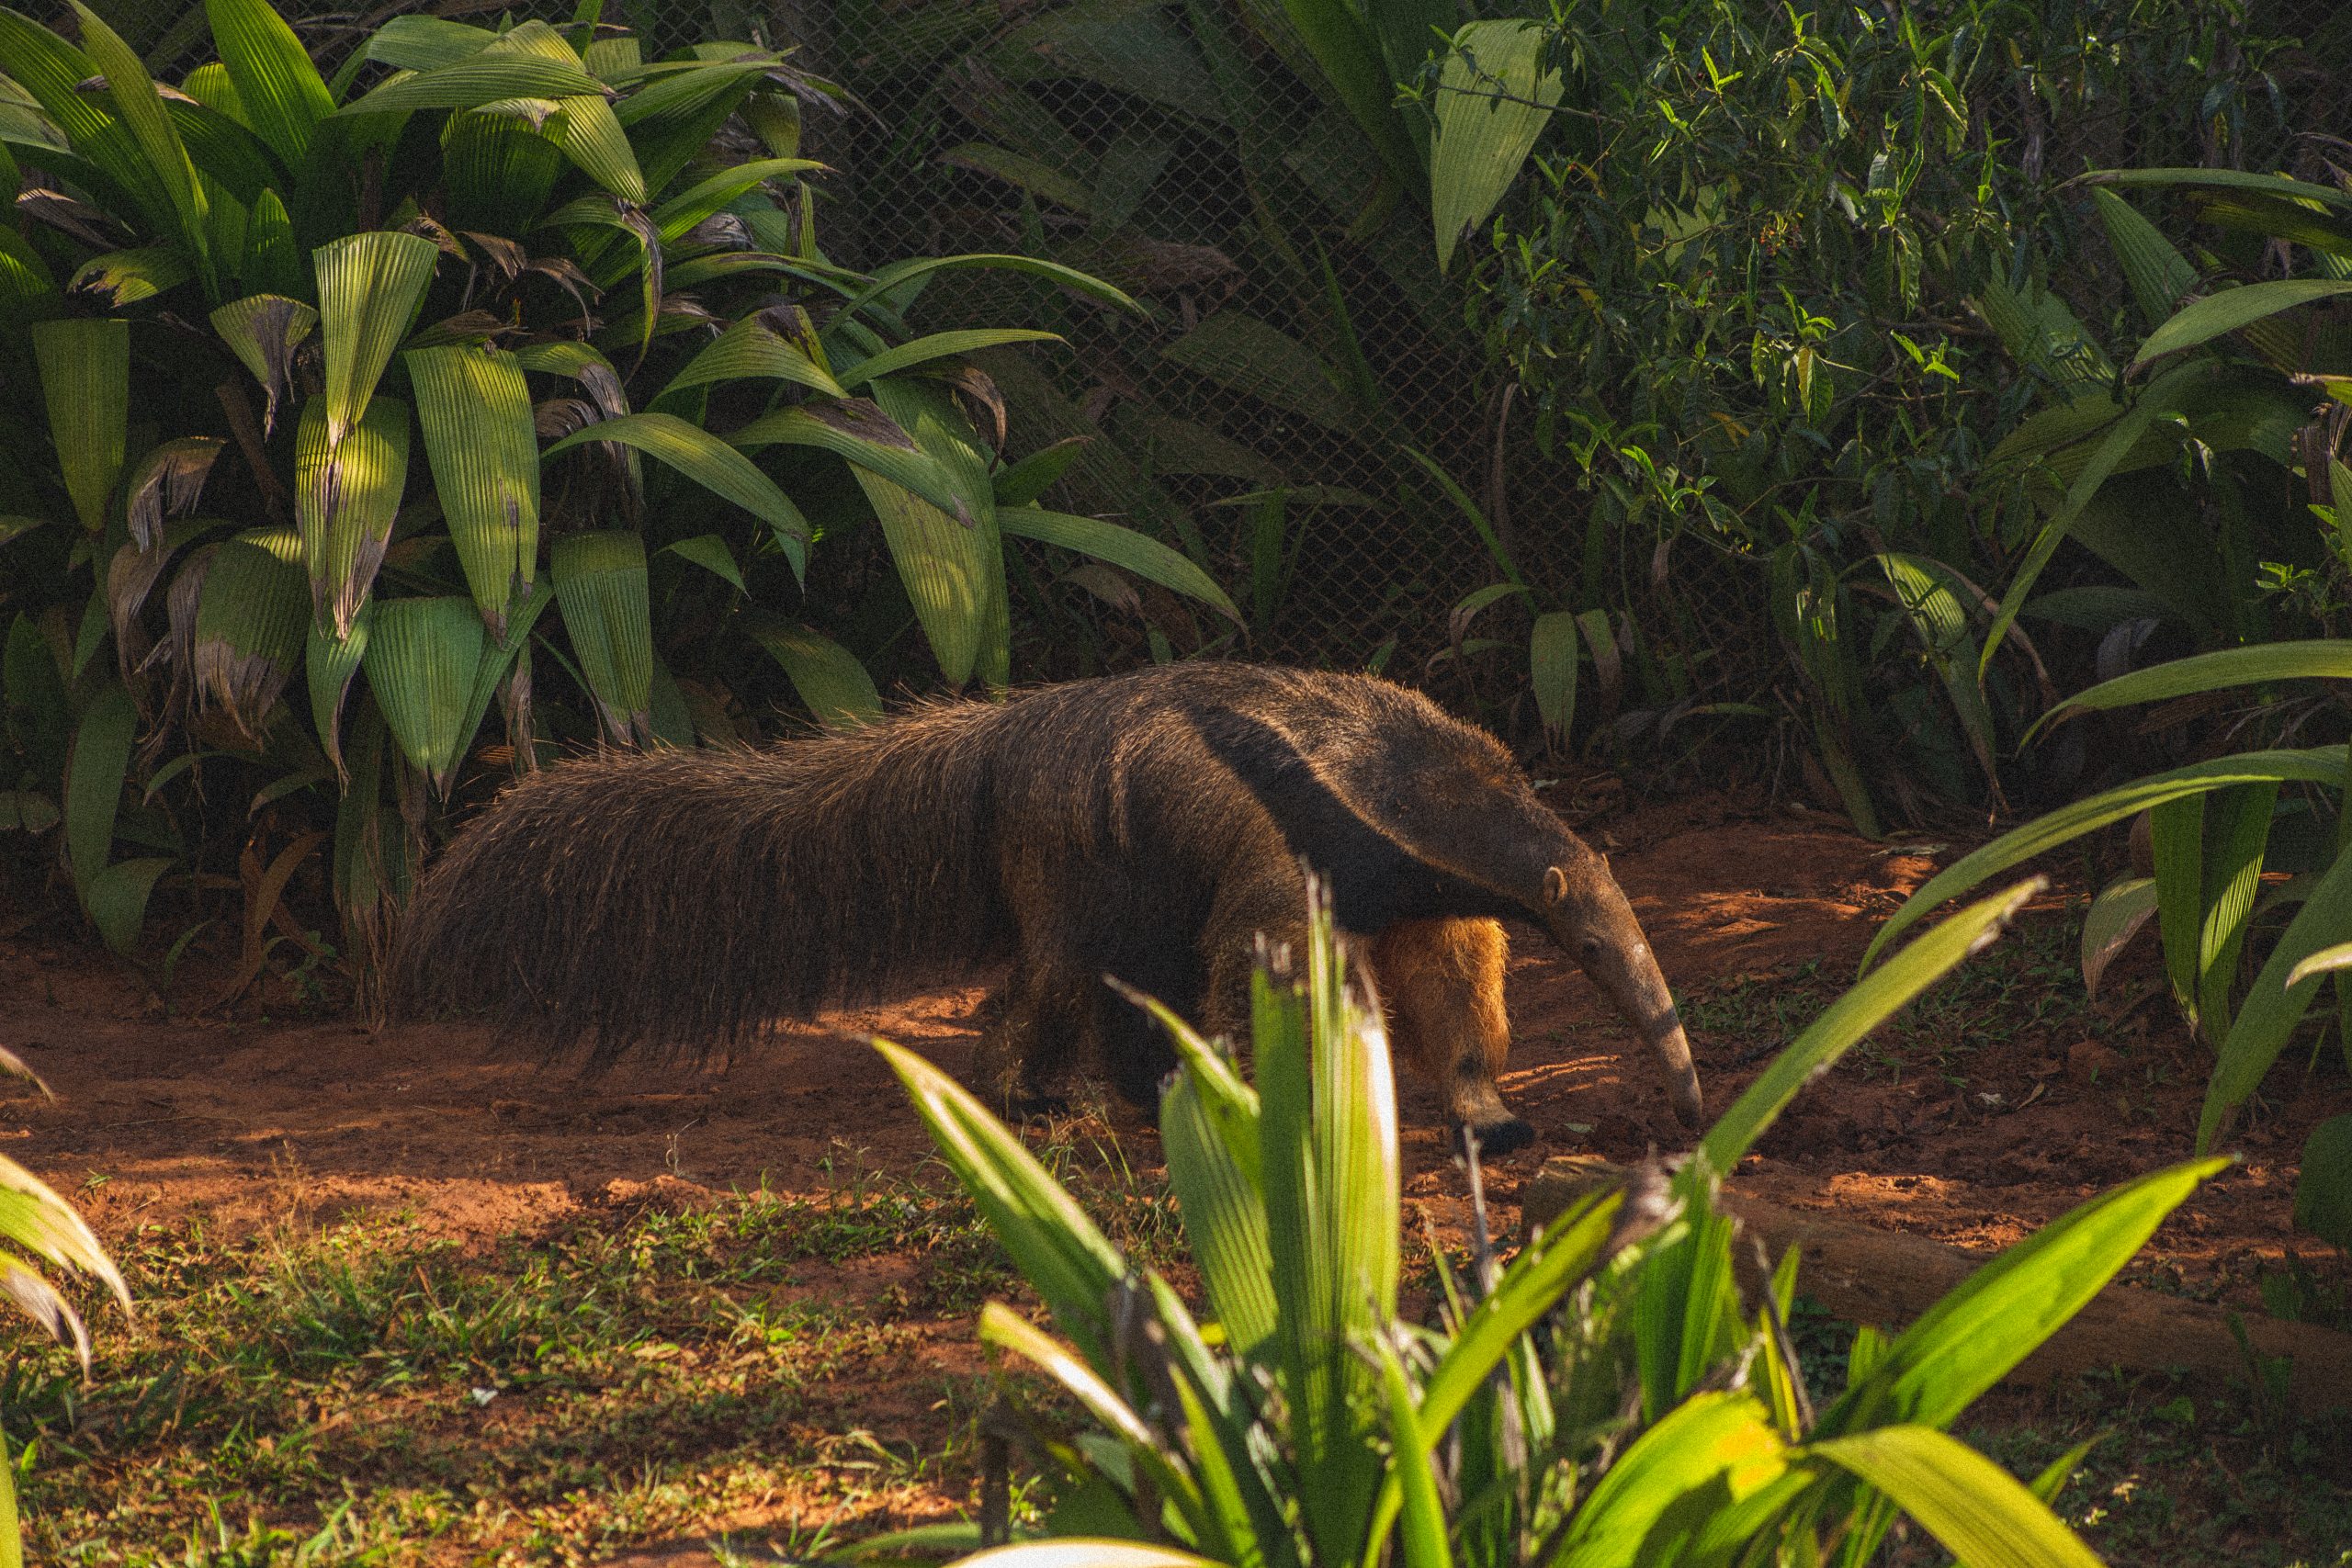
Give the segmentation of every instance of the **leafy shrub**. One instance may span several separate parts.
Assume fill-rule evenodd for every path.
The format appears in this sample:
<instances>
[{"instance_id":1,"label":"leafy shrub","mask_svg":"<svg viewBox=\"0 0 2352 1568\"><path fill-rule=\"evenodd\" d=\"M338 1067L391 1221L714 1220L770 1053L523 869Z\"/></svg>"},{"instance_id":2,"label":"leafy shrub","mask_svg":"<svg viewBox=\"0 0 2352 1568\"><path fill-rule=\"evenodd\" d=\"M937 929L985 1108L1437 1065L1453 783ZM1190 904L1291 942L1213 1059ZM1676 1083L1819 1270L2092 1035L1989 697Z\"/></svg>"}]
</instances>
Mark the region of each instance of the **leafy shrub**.
<instances>
[{"instance_id":1,"label":"leafy shrub","mask_svg":"<svg viewBox=\"0 0 2352 1568\"><path fill-rule=\"evenodd\" d=\"M1762 1302L1744 1303L1733 1278L1733 1224L1715 1204L1715 1183L1811 1077L1987 939L2035 888L2030 884L1979 904L1935 930L1831 1008L1762 1075L1670 1179L1654 1169L1569 1207L1498 1272L1482 1252L1466 1276L1436 1260L1445 1302L1434 1328L1398 1316L1400 1194L1394 1089L1379 1018L1350 992L1328 913L1317 910L1302 972L1261 967L1256 992L1253 1087L1223 1051L1161 1011L1183 1062L1160 1106L1170 1179L1213 1320L1204 1324L1157 1272L1133 1268L1012 1136L950 1078L911 1054L881 1043L942 1152L1052 1314L1058 1339L999 1303L982 1314L981 1336L1043 1371L1085 1414L1075 1434L1031 1420L1063 1482L1051 1532L1169 1543L1140 1562L1642 1564L1869 1562L1900 1509L1963 1561L2083 1564L2096 1561L2043 1504L2080 1454L2062 1460L2030 1490L1941 1429L2090 1299L2219 1160L2162 1170L2086 1204L1980 1270L1899 1337L1860 1336L1841 1395L1816 1410L1786 1336L1796 1258L1784 1257ZM1036 1562L1068 1562L1067 1543L1039 1543ZM1017 1547L987 1559L1013 1564L1032 1554Z\"/></svg>"},{"instance_id":2,"label":"leafy shrub","mask_svg":"<svg viewBox=\"0 0 2352 1568\"><path fill-rule=\"evenodd\" d=\"M1933 797L2000 801L2010 784L2063 789L2072 781L2060 753L2009 763L2012 745L2117 617L2117 600L2041 594L2026 612L2033 634L2058 642L2047 660L2010 614L1995 632L1986 603L2041 531L2046 513L2024 476L1986 467L2038 400L2094 381L2103 367L2062 334L2052 289L2077 299L2101 330L2126 304L2084 195L2060 183L2091 166L2257 157L2279 140L2283 51L2263 6L2100 0L2052 6L1760 8L1727 0L1629 0L1555 8L1544 59L1574 112L1553 113L1526 181L1472 254L1477 319L1536 409L1540 432L1584 494L1581 518L1519 552L1540 605L1628 616L1615 640L1636 667L1651 737L1690 712L1770 716L1804 736L1816 780L1872 832L1888 800L1913 816ZM2047 588L2112 578L2077 555Z\"/></svg>"},{"instance_id":3,"label":"leafy shrub","mask_svg":"<svg viewBox=\"0 0 2352 1568\"><path fill-rule=\"evenodd\" d=\"M1110 310L1132 308L1121 291L1064 266L1012 256L923 257L860 274L826 259L800 116L843 111L840 92L763 47L711 41L654 62L587 5L570 28L395 17L326 75L265 0L207 0L220 58L164 86L96 16L78 6L80 42L0 11L0 172L18 192L19 226L0 226L0 356L14 440L0 459L0 547L11 554L5 684L12 768L0 828L57 833L80 904L112 946L131 949L159 877L215 886L248 807L281 822L240 870L247 980L279 929L317 947L282 911L288 878L323 845L336 904L357 939L405 886L423 826L480 760L527 767L563 747L741 739L787 688L821 721L876 709L876 671L955 686L1010 678L1005 537L1085 554L1232 611L1196 566L1131 529L1031 505L1051 470L1001 466L1002 399L961 356L979 347L1051 335L1027 327L914 335L902 311L937 276L978 268L1025 274ZM837 542L879 520L881 573ZM504 716L505 750L474 756L493 703Z\"/></svg>"}]
</instances>

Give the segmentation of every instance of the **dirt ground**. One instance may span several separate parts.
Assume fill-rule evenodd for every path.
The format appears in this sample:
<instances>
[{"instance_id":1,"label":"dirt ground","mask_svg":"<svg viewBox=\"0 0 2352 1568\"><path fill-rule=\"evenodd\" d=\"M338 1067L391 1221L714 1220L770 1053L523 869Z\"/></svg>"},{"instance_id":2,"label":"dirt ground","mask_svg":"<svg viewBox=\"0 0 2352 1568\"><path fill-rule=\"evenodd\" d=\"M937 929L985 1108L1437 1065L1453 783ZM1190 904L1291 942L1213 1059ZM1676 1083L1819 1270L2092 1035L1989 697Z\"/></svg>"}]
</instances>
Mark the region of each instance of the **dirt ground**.
<instances>
[{"instance_id":1,"label":"dirt ground","mask_svg":"<svg viewBox=\"0 0 2352 1568\"><path fill-rule=\"evenodd\" d=\"M17 1089L0 1106L0 1146L74 1196L108 1242L197 1215L218 1235L396 1209L426 1232L481 1246L553 1229L589 1211L698 1192L831 1190L845 1156L880 1171L912 1171L929 1149L895 1082L856 1036L881 1032L960 1073L974 1048L976 988L797 1026L704 1072L628 1072L590 1083L508 1056L482 1029L285 1016L290 998L271 993L231 1018L198 1010L206 977L191 974L164 999L138 974L84 947L19 936L0 942L0 1037L54 1088L53 1103ZM1813 1086L1736 1176L1737 1189L1988 1252L2106 1187L2187 1155L2211 1053L2188 1038L2156 986L2151 941L2093 1008L2068 976L2081 890L2050 895L1978 981L1949 981L1958 998L1882 1047L1866 1046ZM1779 1044L1846 982L1876 925L1955 848L1871 844L1829 820L1702 797L1606 818L1588 831L1611 855L1684 1007L1711 1105L1725 1107ZM1504 1094L1540 1132L1537 1147L1497 1163L1487 1187L1508 1226L1521 1186L1548 1154L1587 1149L1620 1160L1684 1142L1630 1036L1580 976L1521 931L1509 991L1516 1041ZM2189 1200L2132 1270L2170 1288L2249 1305L2254 1276L2286 1250L2295 1157L2311 1125L2352 1105L2341 1064L2284 1064L2237 1136L2244 1161ZM1464 1177L1442 1155L1435 1096L1408 1082L1404 1105L1410 1197L1450 1224L1463 1215ZM1154 1134L1127 1118L1118 1140L1138 1169L1158 1165ZM967 1362L970 1342L958 1334L922 1353ZM890 1288L886 1268L866 1282L844 1273L831 1289Z\"/></svg>"}]
</instances>

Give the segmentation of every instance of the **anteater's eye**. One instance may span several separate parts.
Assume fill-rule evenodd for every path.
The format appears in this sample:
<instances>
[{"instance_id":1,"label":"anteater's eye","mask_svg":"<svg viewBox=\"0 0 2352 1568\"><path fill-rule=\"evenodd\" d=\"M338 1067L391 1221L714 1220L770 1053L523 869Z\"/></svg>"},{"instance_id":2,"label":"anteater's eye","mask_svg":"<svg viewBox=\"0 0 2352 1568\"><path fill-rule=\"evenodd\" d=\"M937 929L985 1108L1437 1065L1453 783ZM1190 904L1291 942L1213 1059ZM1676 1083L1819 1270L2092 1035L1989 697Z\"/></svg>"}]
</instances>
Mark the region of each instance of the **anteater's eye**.
<instances>
[{"instance_id":1,"label":"anteater's eye","mask_svg":"<svg viewBox=\"0 0 2352 1568\"><path fill-rule=\"evenodd\" d=\"M1586 935L1578 941L1577 951L1580 957L1586 959L1597 958L1601 953L1604 945L1600 938L1593 935Z\"/></svg>"}]
</instances>

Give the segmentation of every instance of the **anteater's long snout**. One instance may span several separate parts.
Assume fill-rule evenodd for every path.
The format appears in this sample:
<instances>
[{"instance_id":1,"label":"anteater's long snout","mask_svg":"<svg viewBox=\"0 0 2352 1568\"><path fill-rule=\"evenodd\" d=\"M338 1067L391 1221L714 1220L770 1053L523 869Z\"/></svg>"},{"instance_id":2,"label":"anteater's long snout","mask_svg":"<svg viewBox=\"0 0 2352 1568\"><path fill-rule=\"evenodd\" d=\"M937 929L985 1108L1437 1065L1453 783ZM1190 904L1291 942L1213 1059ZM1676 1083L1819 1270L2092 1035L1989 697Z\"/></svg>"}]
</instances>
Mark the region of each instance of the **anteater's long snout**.
<instances>
[{"instance_id":1,"label":"anteater's long snout","mask_svg":"<svg viewBox=\"0 0 2352 1568\"><path fill-rule=\"evenodd\" d=\"M1597 856L1582 868L1582 887L1573 886L1563 873L1555 871L1545 886L1554 935L1641 1037L1662 1073L1675 1116L1683 1126L1696 1130L1702 1123L1705 1104L1687 1038L1669 989L1628 902Z\"/></svg>"}]
</instances>

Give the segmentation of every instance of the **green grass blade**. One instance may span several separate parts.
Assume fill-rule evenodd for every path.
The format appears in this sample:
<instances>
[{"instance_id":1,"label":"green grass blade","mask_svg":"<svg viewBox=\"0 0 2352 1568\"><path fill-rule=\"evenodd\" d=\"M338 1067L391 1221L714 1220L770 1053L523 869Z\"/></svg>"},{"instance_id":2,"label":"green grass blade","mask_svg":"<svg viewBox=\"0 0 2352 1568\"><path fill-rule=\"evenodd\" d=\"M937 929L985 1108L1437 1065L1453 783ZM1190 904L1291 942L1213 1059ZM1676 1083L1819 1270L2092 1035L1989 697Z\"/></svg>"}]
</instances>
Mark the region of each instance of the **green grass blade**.
<instances>
[{"instance_id":1,"label":"green grass blade","mask_svg":"<svg viewBox=\"0 0 2352 1568\"><path fill-rule=\"evenodd\" d=\"M883 711L879 695L871 677L853 653L812 629L796 623L779 622L757 626L753 635L784 669L797 694L821 724L831 728L850 728L879 718Z\"/></svg>"},{"instance_id":2,"label":"green grass blade","mask_svg":"<svg viewBox=\"0 0 2352 1568\"><path fill-rule=\"evenodd\" d=\"M333 98L297 36L267 0L206 0L206 9L214 39L250 127L288 167L298 166L308 151L315 124L334 111Z\"/></svg>"},{"instance_id":3,"label":"green grass blade","mask_svg":"<svg viewBox=\"0 0 2352 1568\"><path fill-rule=\"evenodd\" d=\"M2346 778L2344 747L2335 746L2302 750L2272 750L2236 754L2153 775L2085 798L2037 818L1980 847L1942 871L1917 891L1877 933L1862 959L1865 970L1895 935L1947 900L1964 893L1988 878L2083 835L2171 800L2242 784L2270 781L2319 783L2341 790Z\"/></svg>"},{"instance_id":4,"label":"green grass blade","mask_svg":"<svg viewBox=\"0 0 2352 1568\"><path fill-rule=\"evenodd\" d=\"M1125 1259L1022 1143L952 1078L914 1054L877 1038L871 1042L906 1088L933 1140L1026 1280L1053 1312L1057 1324L1098 1369L1108 1365L1111 1337L1108 1297L1127 1272Z\"/></svg>"},{"instance_id":5,"label":"green grass blade","mask_svg":"<svg viewBox=\"0 0 2352 1568\"><path fill-rule=\"evenodd\" d=\"M2209 295L2177 311L2143 343L2132 362L2133 369L2166 354L2188 348L2253 324L2285 310L2352 293L2352 281L2324 279L2290 279L2258 282Z\"/></svg>"},{"instance_id":6,"label":"green grass blade","mask_svg":"<svg viewBox=\"0 0 2352 1568\"><path fill-rule=\"evenodd\" d=\"M304 560L310 578L314 622L340 637L348 636L368 599L389 541L404 490L409 457L409 424L407 405L389 397L376 397L342 441L331 441L326 400L313 397L303 406L295 434L295 501Z\"/></svg>"},{"instance_id":7,"label":"green grass blade","mask_svg":"<svg viewBox=\"0 0 2352 1568\"><path fill-rule=\"evenodd\" d=\"M741 506L768 524L797 576L804 570L811 528L797 508L769 478L730 444L673 414L645 412L600 421L552 445L541 453L542 461L590 442L616 441L660 460L724 499Z\"/></svg>"},{"instance_id":8,"label":"green grass blade","mask_svg":"<svg viewBox=\"0 0 2352 1568\"><path fill-rule=\"evenodd\" d=\"M1842 995L1775 1058L1701 1141L1700 1151L1708 1168L1717 1174L1728 1172L1806 1082L1961 961L1986 945L2044 884L2036 877L1973 904L1934 928Z\"/></svg>"},{"instance_id":9,"label":"green grass blade","mask_svg":"<svg viewBox=\"0 0 2352 1568\"><path fill-rule=\"evenodd\" d=\"M382 600L375 604L361 663L372 693L400 751L444 794L471 737L463 731L469 696L487 637L480 616L469 598L451 596Z\"/></svg>"},{"instance_id":10,"label":"green grass blade","mask_svg":"<svg viewBox=\"0 0 2352 1568\"><path fill-rule=\"evenodd\" d=\"M2229 1115L2256 1089L2306 1012L2322 979L2315 970L2291 985L2286 979L2306 960L2352 929L2352 852L2338 855L2283 932L2249 988L2239 1014L2222 1041L2199 1117L2196 1148L2201 1153L2212 1145Z\"/></svg>"},{"instance_id":11,"label":"green grass blade","mask_svg":"<svg viewBox=\"0 0 2352 1568\"><path fill-rule=\"evenodd\" d=\"M139 715L128 692L119 685L109 685L91 702L75 728L67 760L62 795L65 848L75 887L87 911L90 889L107 865Z\"/></svg>"},{"instance_id":12,"label":"green grass blade","mask_svg":"<svg viewBox=\"0 0 2352 1568\"><path fill-rule=\"evenodd\" d=\"M1008 507L998 510L999 524L1004 534L1035 540L1102 560L1211 606L1239 625L1242 617L1225 592L1200 568L1184 555L1135 530L1101 520L1029 507Z\"/></svg>"},{"instance_id":13,"label":"green grass blade","mask_svg":"<svg viewBox=\"0 0 2352 1568\"><path fill-rule=\"evenodd\" d=\"M129 407L130 324L119 319L74 318L36 322L29 329L57 461L78 520L92 535L103 532L108 521L108 503L125 461Z\"/></svg>"},{"instance_id":14,"label":"green grass blade","mask_svg":"<svg viewBox=\"0 0 2352 1568\"><path fill-rule=\"evenodd\" d=\"M1835 1438L1892 1420L1944 1427L2088 1303L2198 1185L2230 1163L2208 1158L2157 1170L2081 1205L1980 1268L1894 1340L1820 1417L1815 1431Z\"/></svg>"},{"instance_id":15,"label":"green grass blade","mask_svg":"<svg viewBox=\"0 0 2352 1568\"><path fill-rule=\"evenodd\" d=\"M324 363L325 438L330 446L339 443L362 416L395 347L417 315L439 254L433 242L417 235L391 231L368 231L332 241L313 252Z\"/></svg>"},{"instance_id":16,"label":"green grass blade","mask_svg":"<svg viewBox=\"0 0 2352 1568\"><path fill-rule=\"evenodd\" d=\"M502 636L510 604L531 588L537 554L541 467L531 398L521 367L513 355L492 348L448 346L408 351L402 357L416 398L416 415L442 509L474 601L494 636Z\"/></svg>"},{"instance_id":17,"label":"green grass blade","mask_svg":"<svg viewBox=\"0 0 2352 1568\"><path fill-rule=\"evenodd\" d=\"M1887 1495L1969 1568L2099 1568L2099 1559L2016 1479L1973 1450L1939 1431L1919 1426L1892 1427L1808 1446L1806 1454L1828 1459Z\"/></svg>"},{"instance_id":18,"label":"green grass blade","mask_svg":"<svg viewBox=\"0 0 2352 1568\"><path fill-rule=\"evenodd\" d=\"M1463 233L1484 221L1515 182L1562 93L1558 70L1538 72L1548 32L1532 22L1511 19L1469 22L1459 30L1442 66L1435 107L1436 130L1429 178L1438 269L1444 272Z\"/></svg>"},{"instance_id":19,"label":"green grass blade","mask_svg":"<svg viewBox=\"0 0 2352 1568\"><path fill-rule=\"evenodd\" d=\"M933 333L885 350L861 362L843 374L843 387L854 388L942 358L958 356L991 347L1018 343L1064 341L1057 333L1025 329L974 329Z\"/></svg>"},{"instance_id":20,"label":"green grass blade","mask_svg":"<svg viewBox=\"0 0 2352 1568\"><path fill-rule=\"evenodd\" d=\"M642 537L630 530L601 530L565 535L556 540L550 551L551 574L565 626L606 735L617 745L650 742L653 649L650 593Z\"/></svg>"}]
</instances>

